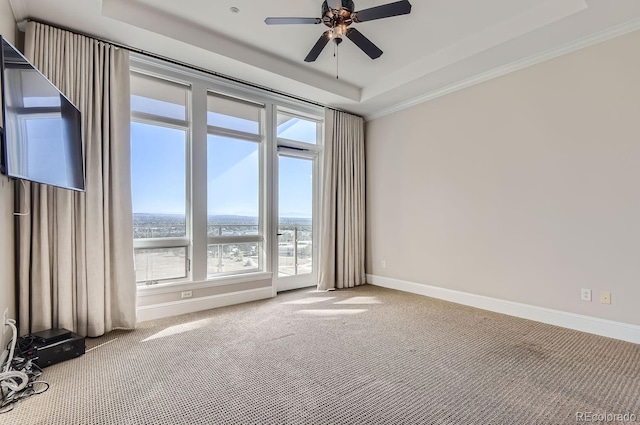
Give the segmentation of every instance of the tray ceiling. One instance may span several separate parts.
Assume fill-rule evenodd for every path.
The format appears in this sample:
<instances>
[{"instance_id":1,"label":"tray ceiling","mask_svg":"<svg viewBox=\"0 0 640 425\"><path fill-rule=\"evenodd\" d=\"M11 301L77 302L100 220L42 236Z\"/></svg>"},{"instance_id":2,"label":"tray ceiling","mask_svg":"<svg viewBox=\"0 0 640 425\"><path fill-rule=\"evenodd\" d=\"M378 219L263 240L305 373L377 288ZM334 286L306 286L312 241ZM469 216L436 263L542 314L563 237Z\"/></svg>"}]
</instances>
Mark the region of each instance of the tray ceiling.
<instances>
[{"instance_id":1,"label":"tray ceiling","mask_svg":"<svg viewBox=\"0 0 640 425\"><path fill-rule=\"evenodd\" d=\"M452 0L412 0L412 14L357 24L357 28L385 52L379 59L372 60L346 39L339 47L339 68L329 44L315 63L305 63L303 59L326 27L319 25L266 26L263 19L270 16L320 17L321 0L272 0L267 2L251 0L78 0L10 0L17 21L31 18L110 40L287 93L370 117L374 117L505 73L640 28L640 3L636 0ZM356 0L357 10L389 3L384 0Z\"/></svg>"}]
</instances>

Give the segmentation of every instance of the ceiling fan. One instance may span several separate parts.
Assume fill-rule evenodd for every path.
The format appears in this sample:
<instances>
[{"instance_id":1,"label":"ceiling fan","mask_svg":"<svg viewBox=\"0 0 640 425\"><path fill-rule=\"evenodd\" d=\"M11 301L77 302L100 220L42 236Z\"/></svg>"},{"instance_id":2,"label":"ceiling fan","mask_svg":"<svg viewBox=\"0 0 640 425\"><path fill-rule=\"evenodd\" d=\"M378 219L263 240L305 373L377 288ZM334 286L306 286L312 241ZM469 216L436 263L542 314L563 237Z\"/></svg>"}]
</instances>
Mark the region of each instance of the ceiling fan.
<instances>
[{"instance_id":1,"label":"ceiling fan","mask_svg":"<svg viewBox=\"0 0 640 425\"><path fill-rule=\"evenodd\" d=\"M409 14L412 7L408 0L399 1L355 12L355 6L353 0L325 0L322 4L322 18L276 17L270 17L264 20L267 25L299 24L318 24L322 23L331 29L324 32L306 57L304 62L312 62L316 60L328 42L333 39L337 46L342 42L342 36L347 37L372 59L380 57L383 52L373 43L355 28L347 28L353 23L365 22L385 18L401 15Z\"/></svg>"}]
</instances>

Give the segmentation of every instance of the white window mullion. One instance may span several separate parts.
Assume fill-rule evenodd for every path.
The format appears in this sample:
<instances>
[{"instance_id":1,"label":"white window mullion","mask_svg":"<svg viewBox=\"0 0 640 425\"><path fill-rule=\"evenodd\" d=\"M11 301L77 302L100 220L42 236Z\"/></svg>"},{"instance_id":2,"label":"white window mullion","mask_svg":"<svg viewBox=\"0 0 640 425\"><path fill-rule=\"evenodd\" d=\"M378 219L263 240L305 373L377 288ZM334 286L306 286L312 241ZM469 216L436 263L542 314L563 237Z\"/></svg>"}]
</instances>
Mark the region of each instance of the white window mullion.
<instances>
[{"instance_id":1,"label":"white window mullion","mask_svg":"<svg viewBox=\"0 0 640 425\"><path fill-rule=\"evenodd\" d=\"M265 159L266 173L266 188L265 192L266 200L265 205L266 209L265 218L265 245L264 243L266 271L277 271L278 229L278 215L276 197L277 193L276 189L277 185L277 128L276 124L277 114L277 109L275 104L269 104L266 113L266 143L264 147L266 151ZM275 297L277 290L275 283L275 279L272 280L272 292Z\"/></svg>"},{"instance_id":2,"label":"white window mullion","mask_svg":"<svg viewBox=\"0 0 640 425\"><path fill-rule=\"evenodd\" d=\"M188 247L190 242L188 238L156 238L152 239L138 239L134 240L134 248L137 249L170 248L173 247Z\"/></svg>"},{"instance_id":3,"label":"white window mullion","mask_svg":"<svg viewBox=\"0 0 640 425\"><path fill-rule=\"evenodd\" d=\"M264 137L260 134L252 134L240 131L212 126L208 126L208 133L214 135L242 140L253 141L259 143L263 141Z\"/></svg>"},{"instance_id":4,"label":"white window mullion","mask_svg":"<svg viewBox=\"0 0 640 425\"><path fill-rule=\"evenodd\" d=\"M168 127L179 128L188 128L189 124L188 121L146 113L134 111L132 110L131 115L132 120L143 123L152 124L160 123L164 124Z\"/></svg>"},{"instance_id":5,"label":"white window mullion","mask_svg":"<svg viewBox=\"0 0 640 425\"><path fill-rule=\"evenodd\" d=\"M257 242L262 243L264 238L260 235L238 235L236 236L208 236L208 244L234 244L232 243L240 244L244 243Z\"/></svg>"},{"instance_id":6,"label":"white window mullion","mask_svg":"<svg viewBox=\"0 0 640 425\"><path fill-rule=\"evenodd\" d=\"M192 233L191 265L191 275L193 281L203 281L207 279L207 114L207 87L201 84L194 84L192 92L192 113L191 174L192 185L191 189Z\"/></svg>"}]
</instances>

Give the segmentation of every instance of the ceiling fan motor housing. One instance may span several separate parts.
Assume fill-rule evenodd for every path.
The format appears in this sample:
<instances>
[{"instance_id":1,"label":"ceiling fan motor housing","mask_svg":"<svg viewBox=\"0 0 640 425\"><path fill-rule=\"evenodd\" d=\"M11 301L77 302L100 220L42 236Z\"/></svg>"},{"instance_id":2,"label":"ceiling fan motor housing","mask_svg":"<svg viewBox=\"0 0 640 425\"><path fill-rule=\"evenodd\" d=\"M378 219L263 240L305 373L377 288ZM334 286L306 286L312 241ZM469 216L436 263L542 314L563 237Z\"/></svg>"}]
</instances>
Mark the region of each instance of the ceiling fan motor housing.
<instances>
[{"instance_id":1,"label":"ceiling fan motor housing","mask_svg":"<svg viewBox=\"0 0 640 425\"><path fill-rule=\"evenodd\" d=\"M342 9L346 9L352 13L355 9L354 1L352 0L342 0ZM329 12L330 8L326 0L325 0L322 5L323 16L328 10Z\"/></svg>"},{"instance_id":2,"label":"ceiling fan motor housing","mask_svg":"<svg viewBox=\"0 0 640 425\"><path fill-rule=\"evenodd\" d=\"M355 8L354 0L342 0L342 8L337 11L330 8L326 0L322 3L322 20L324 24L330 28L333 28L340 25L348 26L353 22L351 15Z\"/></svg>"}]
</instances>

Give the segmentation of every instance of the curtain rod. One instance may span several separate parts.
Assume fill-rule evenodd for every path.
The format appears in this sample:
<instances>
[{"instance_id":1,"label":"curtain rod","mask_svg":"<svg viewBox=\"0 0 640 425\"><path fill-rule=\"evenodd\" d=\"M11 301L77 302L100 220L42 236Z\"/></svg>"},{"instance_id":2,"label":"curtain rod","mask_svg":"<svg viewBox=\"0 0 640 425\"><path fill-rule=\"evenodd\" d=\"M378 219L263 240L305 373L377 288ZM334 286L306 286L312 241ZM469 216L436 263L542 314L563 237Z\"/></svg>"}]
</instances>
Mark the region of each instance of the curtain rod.
<instances>
[{"instance_id":1,"label":"curtain rod","mask_svg":"<svg viewBox=\"0 0 640 425\"><path fill-rule=\"evenodd\" d=\"M347 112L342 110L335 108L307 99L293 95L233 77L211 70L193 65L170 58L127 45L99 37L91 35L44 21L29 18L17 23L18 29L22 32L26 32L26 22L35 22L46 25L78 35L90 38L102 42L110 44L116 47L120 48L156 59L162 60L172 64L208 74L213 76L278 95L306 103L340 112ZM356 115L349 112L346 113Z\"/></svg>"}]
</instances>

